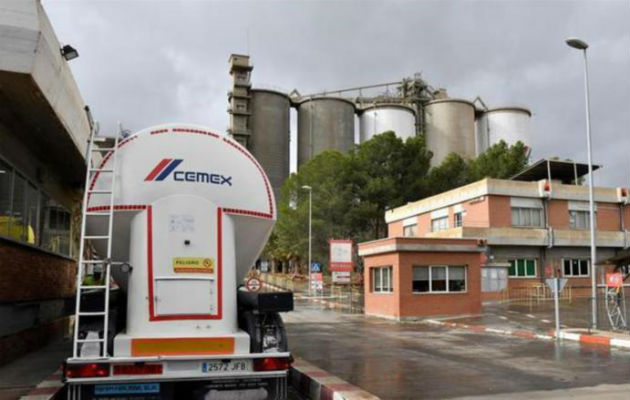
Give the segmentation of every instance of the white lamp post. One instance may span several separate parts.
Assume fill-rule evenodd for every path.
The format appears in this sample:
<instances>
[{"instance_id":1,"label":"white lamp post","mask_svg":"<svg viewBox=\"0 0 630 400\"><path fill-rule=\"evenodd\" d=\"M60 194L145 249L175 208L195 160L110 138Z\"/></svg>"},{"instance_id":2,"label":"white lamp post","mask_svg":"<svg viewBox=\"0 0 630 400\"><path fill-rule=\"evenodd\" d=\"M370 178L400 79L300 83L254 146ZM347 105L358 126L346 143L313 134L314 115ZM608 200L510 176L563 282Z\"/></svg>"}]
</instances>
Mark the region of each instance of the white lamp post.
<instances>
[{"instance_id":1,"label":"white lamp post","mask_svg":"<svg viewBox=\"0 0 630 400\"><path fill-rule=\"evenodd\" d=\"M301 188L309 192L309 234L308 257L308 289L309 297L311 294L311 288L312 284L311 279L311 265L312 259L311 261L312 251L312 186L305 185Z\"/></svg>"},{"instance_id":2,"label":"white lamp post","mask_svg":"<svg viewBox=\"0 0 630 400\"><path fill-rule=\"evenodd\" d=\"M589 211L591 262L591 284L592 308L591 315L592 319L591 323L593 329L597 328L597 309L596 254L595 221L594 206L593 183L592 155L591 144L590 119L589 87L588 80L587 55L586 51L588 47L588 43L576 38L570 38L566 40L568 46L582 51L584 59L584 75L585 97L586 126L587 142L588 164L588 170L589 178L588 182L589 192Z\"/></svg>"}]
</instances>

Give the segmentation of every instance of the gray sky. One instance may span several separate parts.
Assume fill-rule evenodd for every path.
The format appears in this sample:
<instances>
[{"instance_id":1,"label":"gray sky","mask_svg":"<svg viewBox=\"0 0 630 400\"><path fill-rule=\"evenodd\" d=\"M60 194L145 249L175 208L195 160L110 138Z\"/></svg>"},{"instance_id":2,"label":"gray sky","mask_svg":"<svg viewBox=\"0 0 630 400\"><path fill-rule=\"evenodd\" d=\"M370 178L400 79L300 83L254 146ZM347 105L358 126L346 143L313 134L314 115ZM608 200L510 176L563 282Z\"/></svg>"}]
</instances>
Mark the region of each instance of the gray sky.
<instances>
[{"instance_id":1,"label":"gray sky","mask_svg":"<svg viewBox=\"0 0 630 400\"><path fill-rule=\"evenodd\" d=\"M597 185L621 186L630 184L630 1L374 1L202 2L59 1L45 0L44 5L61 42L77 47L81 56L70 63L83 96L105 131L114 129L118 120L133 130L164 122L195 122L223 131L227 128L228 55L232 53L250 53L254 65L253 84L289 91L296 87L302 93L391 81L419 72L433 87L447 87L450 96L473 99L479 94L489 106L523 105L533 110L531 143L534 159L553 155L586 162L583 72L581 53L564 45L564 38L577 35L588 42L594 163L605 165L595 176Z\"/></svg>"}]
</instances>

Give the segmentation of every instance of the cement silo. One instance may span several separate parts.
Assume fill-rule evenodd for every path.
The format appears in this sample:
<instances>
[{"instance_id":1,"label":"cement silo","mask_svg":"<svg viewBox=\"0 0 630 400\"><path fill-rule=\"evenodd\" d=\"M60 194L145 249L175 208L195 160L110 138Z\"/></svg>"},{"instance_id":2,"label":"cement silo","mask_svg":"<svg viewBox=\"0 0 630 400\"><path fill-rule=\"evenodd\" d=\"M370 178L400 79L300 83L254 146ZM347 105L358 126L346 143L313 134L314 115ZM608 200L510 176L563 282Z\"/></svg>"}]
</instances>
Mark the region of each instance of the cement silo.
<instances>
[{"instance_id":1,"label":"cement silo","mask_svg":"<svg viewBox=\"0 0 630 400\"><path fill-rule=\"evenodd\" d=\"M398 104L378 104L364 108L359 117L360 137L360 142L366 141L378 134L388 131L394 131L396 135L404 140L416 135L416 117L415 110L411 107Z\"/></svg>"},{"instance_id":2,"label":"cement silo","mask_svg":"<svg viewBox=\"0 0 630 400\"><path fill-rule=\"evenodd\" d=\"M459 154L462 158L474 158L476 154L475 137L475 111L473 103L466 100L449 98L449 99L434 100L425 104L424 109L424 132L427 149L434 153L431 162L431 166L437 166L452 152Z\"/></svg>"},{"instance_id":3,"label":"cement silo","mask_svg":"<svg viewBox=\"0 0 630 400\"><path fill-rule=\"evenodd\" d=\"M517 141L521 141L528 146L530 135L530 124L531 112L527 108L519 107L499 107L483 111L478 117L476 123L476 132L477 154L481 154L491 146L503 140L509 145L514 145Z\"/></svg>"},{"instance_id":4,"label":"cement silo","mask_svg":"<svg viewBox=\"0 0 630 400\"><path fill-rule=\"evenodd\" d=\"M345 153L354 147L354 130L355 104L350 100L338 97L321 96L323 97L308 98L298 103L298 140L297 159L298 167L322 152L326 150L337 150Z\"/></svg>"},{"instance_id":5,"label":"cement silo","mask_svg":"<svg viewBox=\"0 0 630 400\"><path fill-rule=\"evenodd\" d=\"M279 201L280 188L290 172L289 156L290 152L290 102L288 96L284 93L263 89L251 89L251 106L250 129L251 135L248 142L251 153L256 157L268 176L277 200Z\"/></svg>"}]
</instances>

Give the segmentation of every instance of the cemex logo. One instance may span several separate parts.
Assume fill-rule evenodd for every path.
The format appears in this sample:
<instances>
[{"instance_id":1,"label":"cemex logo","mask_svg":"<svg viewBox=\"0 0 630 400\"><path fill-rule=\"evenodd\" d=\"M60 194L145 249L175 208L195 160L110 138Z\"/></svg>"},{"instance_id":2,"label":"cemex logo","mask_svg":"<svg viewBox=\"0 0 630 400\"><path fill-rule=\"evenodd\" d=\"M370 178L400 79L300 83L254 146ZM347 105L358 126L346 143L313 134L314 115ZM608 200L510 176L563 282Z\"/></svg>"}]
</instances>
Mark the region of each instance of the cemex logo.
<instances>
[{"instance_id":1,"label":"cemex logo","mask_svg":"<svg viewBox=\"0 0 630 400\"><path fill-rule=\"evenodd\" d=\"M150 172L146 177L144 181L163 181L172 174L175 181L184 182L192 182L222 185L226 184L232 187L231 176L226 176L219 174L195 171L174 171L183 161L182 159L162 159Z\"/></svg>"}]
</instances>

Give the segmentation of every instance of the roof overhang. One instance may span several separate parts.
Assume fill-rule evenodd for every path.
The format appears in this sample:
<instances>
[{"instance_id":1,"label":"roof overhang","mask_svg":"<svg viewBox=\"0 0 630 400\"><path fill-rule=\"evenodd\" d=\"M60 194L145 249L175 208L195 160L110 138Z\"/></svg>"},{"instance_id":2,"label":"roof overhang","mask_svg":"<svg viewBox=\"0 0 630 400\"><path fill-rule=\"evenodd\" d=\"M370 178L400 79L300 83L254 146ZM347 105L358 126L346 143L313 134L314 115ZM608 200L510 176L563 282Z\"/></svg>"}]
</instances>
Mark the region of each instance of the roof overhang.
<instances>
[{"instance_id":1,"label":"roof overhang","mask_svg":"<svg viewBox=\"0 0 630 400\"><path fill-rule=\"evenodd\" d=\"M5 126L11 136L20 142L69 184L78 186L83 183L85 171L85 155L90 129L84 109L84 103L66 60L62 57L59 43L40 2L36 0L11 1L1 6L0 19L0 123Z\"/></svg>"},{"instance_id":2,"label":"roof overhang","mask_svg":"<svg viewBox=\"0 0 630 400\"><path fill-rule=\"evenodd\" d=\"M555 180L559 180L563 183L568 184L572 183L589 172L588 164L557 160L541 159L532 164L509 179L511 180L528 181L537 181L545 179ZM598 165L592 165L593 171L597 170L602 167Z\"/></svg>"}]
</instances>

